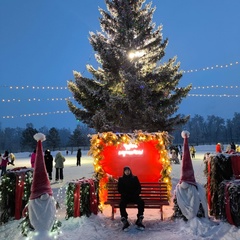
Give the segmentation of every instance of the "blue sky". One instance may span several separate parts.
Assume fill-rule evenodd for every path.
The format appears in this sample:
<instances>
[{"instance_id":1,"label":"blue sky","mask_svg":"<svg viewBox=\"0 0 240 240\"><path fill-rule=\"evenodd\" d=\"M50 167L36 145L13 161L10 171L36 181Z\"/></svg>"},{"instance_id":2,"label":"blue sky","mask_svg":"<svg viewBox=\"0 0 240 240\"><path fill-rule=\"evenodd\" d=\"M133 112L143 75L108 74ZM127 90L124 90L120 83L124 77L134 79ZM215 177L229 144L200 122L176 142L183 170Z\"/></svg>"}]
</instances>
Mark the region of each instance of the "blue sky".
<instances>
[{"instance_id":1,"label":"blue sky","mask_svg":"<svg viewBox=\"0 0 240 240\"><path fill-rule=\"evenodd\" d=\"M1 127L25 127L27 123L33 123L34 127L39 128L43 126L74 129L78 123L72 113L68 112L68 108L63 98L72 97L70 92L66 88L68 80L73 80L73 70L80 71L84 76L89 76L85 68L88 63L95 65L94 53L89 41L89 32L95 32L100 29L98 7L106 9L104 0L34 0L0 0L0 107L1 111L0 116ZM189 0L152 0L152 6L156 6L153 22L157 25L163 25L163 38L169 38L169 43L166 49L166 59L177 56L177 61L181 63L180 69L185 71L180 83L181 87L192 83L193 89L180 106L179 112L184 114L208 116L213 114L226 119L233 117L234 112L240 112L239 108L240 46L240 16L239 12L240 6L240 0L203 0L199 1ZM43 114L36 116L31 116L34 114ZM27 114L25 118L21 116Z\"/></svg>"}]
</instances>

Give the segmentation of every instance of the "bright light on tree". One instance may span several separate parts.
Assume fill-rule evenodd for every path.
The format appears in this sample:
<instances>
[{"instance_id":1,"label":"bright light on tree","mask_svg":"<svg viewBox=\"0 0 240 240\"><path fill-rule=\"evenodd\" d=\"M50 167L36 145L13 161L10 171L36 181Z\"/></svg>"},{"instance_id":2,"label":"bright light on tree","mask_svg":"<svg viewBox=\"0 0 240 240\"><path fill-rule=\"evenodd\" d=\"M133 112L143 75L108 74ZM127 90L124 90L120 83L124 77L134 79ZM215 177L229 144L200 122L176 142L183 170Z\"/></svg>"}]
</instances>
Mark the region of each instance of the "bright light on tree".
<instances>
[{"instance_id":1,"label":"bright light on tree","mask_svg":"<svg viewBox=\"0 0 240 240\"><path fill-rule=\"evenodd\" d=\"M139 58L143 56L145 53L142 49L141 51L131 51L128 55L131 60L135 58Z\"/></svg>"}]
</instances>

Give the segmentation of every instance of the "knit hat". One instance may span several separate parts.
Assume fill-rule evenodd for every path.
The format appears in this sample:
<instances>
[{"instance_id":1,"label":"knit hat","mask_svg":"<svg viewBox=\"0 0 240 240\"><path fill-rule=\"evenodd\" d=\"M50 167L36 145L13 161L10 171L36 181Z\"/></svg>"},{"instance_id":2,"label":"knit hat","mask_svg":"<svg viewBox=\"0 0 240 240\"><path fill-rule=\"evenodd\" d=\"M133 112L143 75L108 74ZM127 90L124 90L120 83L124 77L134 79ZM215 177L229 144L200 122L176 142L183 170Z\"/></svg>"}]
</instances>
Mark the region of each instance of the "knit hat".
<instances>
[{"instance_id":1,"label":"knit hat","mask_svg":"<svg viewBox=\"0 0 240 240\"><path fill-rule=\"evenodd\" d=\"M193 167L188 144L188 140L190 133L187 131L182 131L181 135L184 139L183 153L182 162L182 171L180 181L180 183L185 182L191 184L196 185L196 180L195 180Z\"/></svg>"},{"instance_id":2,"label":"knit hat","mask_svg":"<svg viewBox=\"0 0 240 240\"><path fill-rule=\"evenodd\" d=\"M48 177L48 176L45 165L44 157L43 155L42 142L46 139L44 134L40 133L34 134L34 138L37 142L36 158L35 163L33 175L33 180L31 188L31 192L30 199L32 200L38 198L42 195L46 193L52 196L53 194Z\"/></svg>"}]
</instances>

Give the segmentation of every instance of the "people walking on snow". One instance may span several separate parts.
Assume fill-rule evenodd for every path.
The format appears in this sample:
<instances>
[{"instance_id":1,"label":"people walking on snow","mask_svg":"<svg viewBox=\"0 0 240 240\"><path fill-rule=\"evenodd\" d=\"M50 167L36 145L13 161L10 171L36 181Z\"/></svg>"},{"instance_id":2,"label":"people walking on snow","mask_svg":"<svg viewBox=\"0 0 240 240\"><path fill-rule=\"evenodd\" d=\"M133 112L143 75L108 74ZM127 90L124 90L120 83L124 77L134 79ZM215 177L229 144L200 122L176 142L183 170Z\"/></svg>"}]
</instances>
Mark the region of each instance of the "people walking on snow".
<instances>
[{"instance_id":1,"label":"people walking on snow","mask_svg":"<svg viewBox=\"0 0 240 240\"><path fill-rule=\"evenodd\" d=\"M82 155L81 148L79 148L77 152L77 166L81 166L81 159Z\"/></svg>"},{"instance_id":2,"label":"people walking on snow","mask_svg":"<svg viewBox=\"0 0 240 240\"><path fill-rule=\"evenodd\" d=\"M194 158L195 158L196 149L195 148L192 144L190 148L191 157Z\"/></svg>"},{"instance_id":3,"label":"people walking on snow","mask_svg":"<svg viewBox=\"0 0 240 240\"><path fill-rule=\"evenodd\" d=\"M10 164L14 166L15 166L14 162L16 158L14 154L12 152L11 154L10 152L9 157L10 160L8 164Z\"/></svg>"},{"instance_id":4,"label":"people walking on snow","mask_svg":"<svg viewBox=\"0 0 240 240\"><path fill-rule=\"evenodd\" d=\"M217 143L216 146L216 153L222 153L222 149L223 151L221 144L222 143Z\"/></svg>"},{"instance_id":5,"label":"people walking on snow","mask_svg":"<svg viewBox=\"0 0 240 240\"><path fill-rule=\"evenodd\" d=\"M7 167L9 160L9 151L8 153L7 149L2 157L1 168L1 176L3 176L7 171Z\"/></svg>"},{"instance_id":6,"label":"people walking on snow","mask_svg":"<svg viewBox=\"0 0 240 240\"><path fill-rule=\"evenodd\" d=\"M141 190L141 185L139 181L138 177L133 175L131 170L130 167L126 166L123 170L123 176L119 178L118 185L118 191L121 195L121 199L119 207L120 207L121 220L123 224L122 230L126 231L130 225L128 221L128 213L126 212L126 208L128 203L133 203L137 204L138 208L137 219L136 224L138 229L142 230L146 227L142 224L144 209L144 202L140 196Z\"/></svg>"},{"instance_id":7,"label":"people walking on snow","mask_svg":"<svg viewBox=\"0 0 240 240\"><path fill-rule=\"evenodd\" d=\"M53 156L51 154L50 150L48 149L46 150L45 151L44 159L46 168L48 174L49 180L52 180L53 162Z\"/></svg>"},{"instance_id":8,"label":"people walking on snow","mask_svg":"<svg viewBox=\"0 0 240 240\"><path fill-rule=\"evenodd\" d=\"M56 170L55 179L57 183L59 180L59 178L62 183L64 177L63 176L63 171L65 159L61 152L60 151L56 154L55 159L55 166Z\"/></svg>"}]
</instances>

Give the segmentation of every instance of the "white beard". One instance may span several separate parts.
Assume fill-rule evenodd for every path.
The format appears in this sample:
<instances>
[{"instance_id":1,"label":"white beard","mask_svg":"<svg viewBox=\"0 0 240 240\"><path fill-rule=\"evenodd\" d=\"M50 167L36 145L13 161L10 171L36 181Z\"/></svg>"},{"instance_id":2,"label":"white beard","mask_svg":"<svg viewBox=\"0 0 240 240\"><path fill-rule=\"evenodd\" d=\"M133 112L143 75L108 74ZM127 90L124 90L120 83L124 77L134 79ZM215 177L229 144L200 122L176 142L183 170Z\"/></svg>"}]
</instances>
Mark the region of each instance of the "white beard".
<instances>
[{"instance_id":1,"label":"white beard","mask_svg":"<svg viewBox=\"0 0 240 240\"><path fill-rule=\"evenodd\" d=\"M48 195L49 194L42 194L40 198L29 200L28 208L29 214L29 218L32 225L37 232L47 232L51 230L56 219L56 208L55 201L53 197Z\"/></svg>"},{"instance_id":2,"label":"white beard","mask_svg":"<svg viewBox=\"0 0 240 240\"><path fill-rule=\"evenodd\" d=\"M191 184L185 183L187 182L181 182L183 183L177 185L176 188L176 193L177 201L178 205L182 212L182 213L188 220L193 218L197 215L199 208L201 202L202 204L206 219L208 216L208 211L206 197L205 190L200 184L196 183L197 187Z\"/></svg>"}]
</instances>

